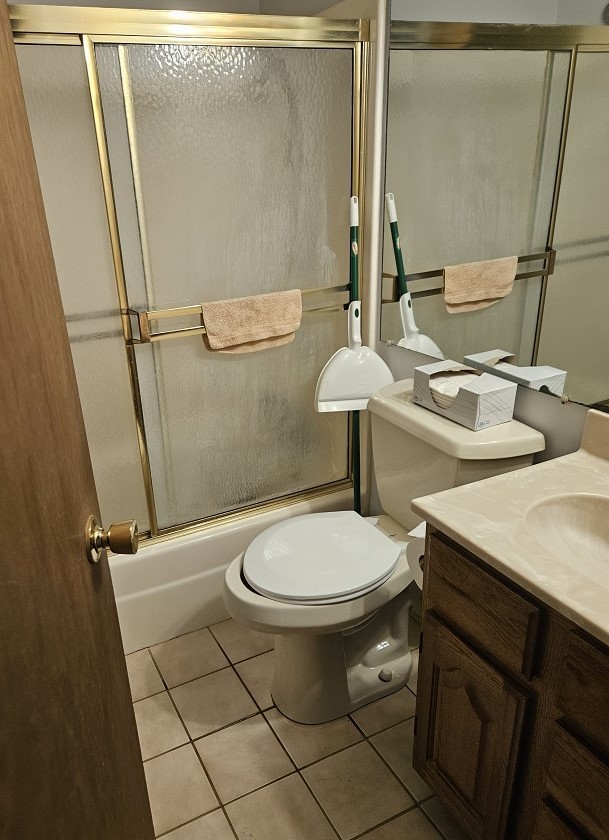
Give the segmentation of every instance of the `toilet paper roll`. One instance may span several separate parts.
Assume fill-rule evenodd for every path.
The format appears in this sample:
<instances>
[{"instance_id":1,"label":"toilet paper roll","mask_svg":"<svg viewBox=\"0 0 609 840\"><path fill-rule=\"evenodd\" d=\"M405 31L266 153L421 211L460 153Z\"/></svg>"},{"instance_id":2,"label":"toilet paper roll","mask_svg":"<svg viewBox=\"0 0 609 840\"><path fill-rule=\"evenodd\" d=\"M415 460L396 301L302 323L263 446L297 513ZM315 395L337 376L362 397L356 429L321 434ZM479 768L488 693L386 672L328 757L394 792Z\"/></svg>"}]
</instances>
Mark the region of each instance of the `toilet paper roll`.
<instances>
[{"instance_id":1,"label":"toilet paper roll","mask_svg":"<svg viewBox=\"0 0 609 840\"><path fill-rule=\"evenodd\" d=\"M423 522L409 533L410 540L406 548L406 558L414 581L421 590L423 586L423 573L421 565L425 552L425 532L426 524Z\"/></svg>"}]
</instances>

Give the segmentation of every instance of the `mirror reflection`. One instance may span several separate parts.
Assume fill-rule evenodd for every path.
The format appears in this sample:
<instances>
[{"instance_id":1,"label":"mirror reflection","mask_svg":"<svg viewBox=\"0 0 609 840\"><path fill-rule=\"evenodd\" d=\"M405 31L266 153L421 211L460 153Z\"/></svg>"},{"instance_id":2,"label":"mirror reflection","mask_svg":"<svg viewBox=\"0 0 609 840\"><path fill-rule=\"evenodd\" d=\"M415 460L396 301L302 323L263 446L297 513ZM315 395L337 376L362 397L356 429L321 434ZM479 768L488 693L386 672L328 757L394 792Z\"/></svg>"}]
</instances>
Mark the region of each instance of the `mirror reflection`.
<instances>
[{"instance_id":1,"label":"mirror reflection","mask_svg":"<svg viewBox=\"0 0 609 840\"><path fill-rule=\"evenodd\" d=\"M385 222L381 339L409 347L407 316L439 352L419 351L459 361L469 356L501 349L510 359L499 359L499 366L551 366L568 371L564 389L571 399L595 405L609 400L609 376L605 371L609 348L607 269L609 265L609 156L609 52L578 52L562 36L559 49L546 47L530 26L530 48L509 49L509 31L522 27L495 27L503 33L495 48L475 49L446 38L447 24L441 25L446 42L433 45L433 26L397 23L392 26L387 133L386 190L394 196L406 282L399 282L391 210ZM416 28L422 36L403 38L405 27ZM548 389L547 380L538 375L532 387ZM408 311L399 302L406 289L410 296ZM559 378L554 377L549 391L560 393ZM487 42L492 45L494 27L486 26Z\"/></svg>"}]
</instances>

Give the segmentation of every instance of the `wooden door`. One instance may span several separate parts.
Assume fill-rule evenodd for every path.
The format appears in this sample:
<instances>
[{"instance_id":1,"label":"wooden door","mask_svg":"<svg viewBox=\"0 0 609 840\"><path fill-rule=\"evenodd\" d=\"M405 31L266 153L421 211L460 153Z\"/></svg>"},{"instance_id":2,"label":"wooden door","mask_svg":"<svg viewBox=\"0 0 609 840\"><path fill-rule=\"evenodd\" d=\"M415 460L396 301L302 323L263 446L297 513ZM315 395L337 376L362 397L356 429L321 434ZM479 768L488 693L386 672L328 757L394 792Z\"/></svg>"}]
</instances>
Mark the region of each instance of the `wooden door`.
<instances>
[{"instance_id":1,"label":"wooden door","mask_svg":"<svg viewBox=\"0 0 609 840\"><path fill-rule=\"evenodd\" d=\"M0 678L0 838L11 840L149 840L154 836L107 559L93 566L85 553L84 529L87 516L98 511L91 466L20 82L6 3L0 0ZM108 395L100 393L100 411L104 410Z\"/></svg>"},{"instance_id":2,"label":"wooden door","mask_svg":"<svg viewBox=\"0 0 609 840\"><path fill-rule=\"evenodd\" d=\"M525 697L508 679L482 659L430 612L425 612L423 621L422 648L419 667L414 767L437 793L472 837L481 840L497 840L504 837L525 706Z\"/></svg>"}]
</instances>

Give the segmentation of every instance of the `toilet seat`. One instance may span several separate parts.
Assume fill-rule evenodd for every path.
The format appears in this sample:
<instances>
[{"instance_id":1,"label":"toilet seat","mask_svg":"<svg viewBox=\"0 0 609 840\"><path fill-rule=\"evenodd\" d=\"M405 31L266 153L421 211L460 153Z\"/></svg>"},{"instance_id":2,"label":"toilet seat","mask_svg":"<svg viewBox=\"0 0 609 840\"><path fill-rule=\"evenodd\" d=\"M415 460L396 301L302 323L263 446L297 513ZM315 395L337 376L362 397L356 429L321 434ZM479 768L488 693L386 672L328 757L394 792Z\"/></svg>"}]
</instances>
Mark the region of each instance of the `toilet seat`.
<instances>
[{"instance_id":1,"label":"toilet seat","mask_svg":"<svg viewBox=\"0 0 609 840\"><path fill-rule=\"evenodd\" d=\"M400 554L400 547L354 511L308 514L292 518L271 527L254 539L246 551L243 562L243 576L254 591L273 600L291 604L323 605L342 602L361 597L379 587L389 579L394 571Z\"/></svg>"}]
</instances>

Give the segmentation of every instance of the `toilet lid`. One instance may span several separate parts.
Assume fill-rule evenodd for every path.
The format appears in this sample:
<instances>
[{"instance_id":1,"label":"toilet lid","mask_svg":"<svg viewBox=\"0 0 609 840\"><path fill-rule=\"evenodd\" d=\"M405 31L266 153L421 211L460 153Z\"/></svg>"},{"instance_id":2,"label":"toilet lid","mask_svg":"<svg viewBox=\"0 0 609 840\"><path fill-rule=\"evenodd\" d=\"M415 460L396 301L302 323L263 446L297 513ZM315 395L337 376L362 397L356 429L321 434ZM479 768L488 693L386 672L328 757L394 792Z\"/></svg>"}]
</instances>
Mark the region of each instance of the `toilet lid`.
<instances>
[{"instance_id":1,"label":"toilet lid","mask_svg":"<svg viewBox=\"0 0 609 840\"><path fill-rule=\"evenodd\" d=\"M353 511L342 511L298 516L271 527L255 538L245 552L243 570L246 581L257 592L275 600L296 603L330 603L357 597L380 586L392 573L398 561L401 547Z\"/></svg>"}]
</instances>

